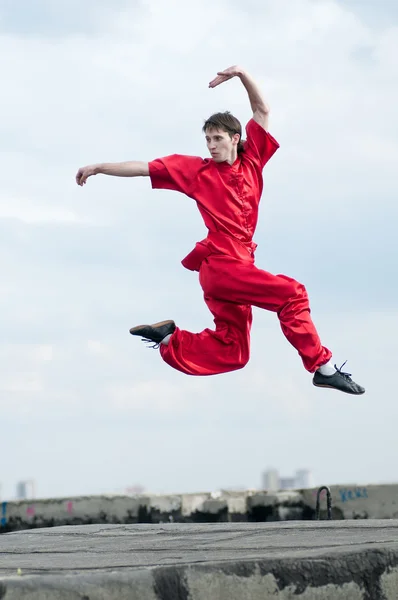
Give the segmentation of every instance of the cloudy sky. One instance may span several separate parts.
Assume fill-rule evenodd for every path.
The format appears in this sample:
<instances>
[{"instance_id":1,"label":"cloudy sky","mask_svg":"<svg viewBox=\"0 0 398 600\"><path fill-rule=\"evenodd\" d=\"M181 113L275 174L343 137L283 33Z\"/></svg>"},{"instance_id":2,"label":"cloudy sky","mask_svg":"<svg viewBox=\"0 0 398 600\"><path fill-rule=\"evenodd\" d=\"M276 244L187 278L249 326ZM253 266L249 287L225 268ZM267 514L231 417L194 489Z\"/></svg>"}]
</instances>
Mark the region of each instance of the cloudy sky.
<instances>
[{"instance_id":1,"label":"cloudy sky","mask_svg":"<svg viewBox=\"0 0 398 600\"><path fill-rule=\"evenodd\" d=\"M398 65L398 10L393 0L247 0L245 4L234 0L35 0L0 0L1 132L0 204L1 434L0 438L2 498L13 498L18 480L35 478L39 497L123 491L136 483L153 492L187 492L261 486L261 471L272 466L288 476L300 467L312 469L316 484L398 482L396 425L398 416L395 382L398 357L397 259ZM73 181L78 167L94 162L151 159L173 153L207 154L200 126L213 111L230 109L244 122L251 118L247 99L238 79L210 91L207 85L219 69L241 64L260 82L272 110L270 129L282 146L265 170L265 187L257 233L257 265L270 271L287 274L304 282L310 294L313 316L324 343L368 391L358 398L314 388L294 349L284 340L275 315L255 309L251 361L243 371L211 378L191 378L174 371L128 332L132 325L173 317L181 328L198 331L212 324L195 274L185 270L179 262L205 233L194 203L183 195L151 190L149 179L92 178L82 190Z\"/></svg>"}]
</instances>

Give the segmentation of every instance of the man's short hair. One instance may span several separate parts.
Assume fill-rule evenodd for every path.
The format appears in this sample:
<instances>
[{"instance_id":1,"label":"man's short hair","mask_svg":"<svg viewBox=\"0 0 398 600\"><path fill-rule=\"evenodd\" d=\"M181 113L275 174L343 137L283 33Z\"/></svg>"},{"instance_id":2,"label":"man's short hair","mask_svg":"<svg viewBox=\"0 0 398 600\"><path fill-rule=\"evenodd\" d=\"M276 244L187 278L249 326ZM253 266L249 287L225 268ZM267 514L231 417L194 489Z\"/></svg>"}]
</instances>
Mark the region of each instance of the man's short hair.
<instances>
[{"instance_id":1,"label":"man's short hair","mask_svg":"<svg viewBox=\"0 0 398 600\"><path fill-rule=\"evenodd\" d=\"M238 153L244 150L244 146L242 140L242 127L240 121L228 111L216 113L210 116L205 122L202 129L204 133L209 130L214 129L218 129L226 132L230 135L231 139L235 134L239 134L240 138L237 149Z\"/></svg>"}]
</instances>

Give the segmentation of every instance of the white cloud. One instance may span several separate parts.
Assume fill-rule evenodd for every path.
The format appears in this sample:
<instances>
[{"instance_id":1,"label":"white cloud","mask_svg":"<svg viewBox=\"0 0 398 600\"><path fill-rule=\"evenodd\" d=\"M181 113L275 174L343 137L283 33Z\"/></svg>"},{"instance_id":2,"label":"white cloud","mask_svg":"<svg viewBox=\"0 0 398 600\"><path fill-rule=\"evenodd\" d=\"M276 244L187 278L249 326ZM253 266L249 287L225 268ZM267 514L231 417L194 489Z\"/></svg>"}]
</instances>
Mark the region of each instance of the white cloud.
<instances>
[{"instance_id":1,"label":"white cloud","mask_svg":"<svg viewBox=\"0 0 398 600\"><path fill-rule=\"evenodd\" d=\"M141 381L135 384L131 384L127 386L114 385L108 392L112 404L115 409L121 412L128 411L132 414L136 414L143 411L149 414L155 411L160 413L177 412L181 412L186 404L183 400L184 386L179 387L167 381Z\"/></svg>"},{"instance_id":2,"label":"white cloud","mask_svg":"<svg viewBox=\"0 0 398 600\"><path fill-rule=\"evenodd\" d=\"M4 342L0 344L0 359L3 364L14 364L18 361L24 364L35 365L44 361L45 362L51 360L53 356L53 349L51 345L39 344L28 344L24 343L18 344L13 344L2 341Z\"/></svg>"},{"instance_id":3,"label":"white cloud","mask_svg":"<svg viewBox=\"0 0 398 600\"><path fill-rule=\"evenodd\" d=\"M385 374L394 370L398 329L395 280L396 164L398 152L397 30L391 25L376 28L339 2L298 0L232 2L208 0L198 4L152 0L136 7L102 1L100 18L74 33L70 24L59 29L32 26L31 34L4 32L0 37L2 76L1 113L5 116L0 144L0 244L2 275L0 298L2 380L0 400L7 444L17 458L3 473L5 491L27 466L10 431L27 423L25 434L32 453L30 469L48 493L80 491L119 487L132 478L124 470L134 467L146 488L186 489L227 487L234 480L257 486L263 466L272 463L289 472L309 463L326 479L388 476L395 451L392 427L380 414L394 414L395 404ZM214 378L190 378L173 371L127 332L132 325L148 319L175 318L181 326L198 331L211 324L195 274L184 271L178 262L205 233L193 202L176 194L151 191L149 181L94 177L83 190L74 185L76 168L89 162L152 158L174 152L204 154L201 121L216 109L230 109L244 120L251 116L246 96L237 80L211 91L206 86L217 70L235 62L247 67L260 82L272 107L271 128L282 147L268 167L257 237L259 266L303 278L311 294L314 317L339 361L349 357L348 367L370 391L361 401L315 391L297 356L283 338L274 315L254 312L252 360L244 371ZM152 442L141 465L126 466L123 457L140 453L148 439ZM70 466L83 455L87 461L83 476ZM64 464L63 481L54 478L54 465ZM334 461L323 439L334 438ZM59 1L58 25L67 4ZM98 472L98 464L110 470Z\"/></svg>"},{"instance_id":4,"label":"white cloud","mask_svg":"<svg viewBox=\"0 0 398 600\"><path fill-rule=\"evenodd\" d=\"M35 204L34 201L22 199L22 198L3 197L0 201L0 219L16 219L28 224L52 222L78 223L83 221L73 211L63 209L60 207L50 208L52 207L45 207Z\"/></svg>"},{"instance_id":5,"label":"white cloud","mask_svg":"<svg viewBox=\"0 0 398 600\"><path fill-rule=\"evenodd\" d=\"M52 346L47 344L48 345L41 345L37 346L34 350L34 355L35 359L41 361L45 362L50 361L53 359L53 348Z\"/></svg>"},{"instance_id":6,"label":"white cloud","mask_svg":"<svg viewBox=\"0 0 398 600\"><path fill-rule=\"evenodd\" d=\"M43 385L38 373L29 373L19 372L12 376L6 376L0 384L0 392L9 393L34 393L43 391ZM22 402L18 402L14 406L14 410L16 409L25 411L26 409L29 413L29 399L25 398L21 398Z\"/></svg>"},{"instance_id":7,"label":"white cloud","mask_svg":"<svg viewBox=\"0 0 398 600\"><path fill-rule=\"evenodd\" d=\"M90 353L96 355L105 355L109 352L108 351L107 347L101 342L97 340L88 340L87 343L87 348L89 352Z\"/></svg>"}]
</instances>

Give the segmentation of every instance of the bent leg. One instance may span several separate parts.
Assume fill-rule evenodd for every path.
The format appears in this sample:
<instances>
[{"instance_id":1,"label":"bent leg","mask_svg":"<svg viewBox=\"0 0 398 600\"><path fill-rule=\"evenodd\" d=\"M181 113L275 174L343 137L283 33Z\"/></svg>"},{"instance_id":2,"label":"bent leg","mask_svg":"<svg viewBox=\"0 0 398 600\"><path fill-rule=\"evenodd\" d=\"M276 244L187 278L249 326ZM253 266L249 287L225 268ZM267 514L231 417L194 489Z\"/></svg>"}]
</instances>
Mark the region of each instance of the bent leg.
<instances>
[{"instance_id":1,"label":"bent leg","mask_svg":"<svg viewBox=\"0 0 398 600\"><path fill-rule=\"evenodd\" d=\"M176 328L169 341L168 345L160 345L160 352L164 361L175 369L190 375L212 375L229 372L243 368L248 362L250 354L250 333L252 321L252 311L250 305L241 305L217 300L205 295L205 301L214 318L215 330L206 329L200 333L193 333Z\"/></svg>"}]
</instances>

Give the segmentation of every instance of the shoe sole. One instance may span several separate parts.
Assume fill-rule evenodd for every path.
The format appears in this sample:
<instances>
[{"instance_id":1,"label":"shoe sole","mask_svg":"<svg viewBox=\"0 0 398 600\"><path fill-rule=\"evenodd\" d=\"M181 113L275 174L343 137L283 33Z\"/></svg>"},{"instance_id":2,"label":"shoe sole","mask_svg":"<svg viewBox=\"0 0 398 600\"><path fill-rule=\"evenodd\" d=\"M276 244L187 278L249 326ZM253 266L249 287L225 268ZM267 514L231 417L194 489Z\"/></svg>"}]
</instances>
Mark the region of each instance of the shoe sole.
<instances>
[{"instance_id":1,"label":"shoe sole","mask_svg":"<svg viewBox=\"0 0 398 600\"><path fill-rule=\"evenodd\" d=\"M173 320L165 320L151 325L145 324L137 326L134 327L129 330L131 334L133 334L143 328L148 327L155 328L163 326L169 324L175 324Z\"/></svg>"},{"instance_id":2,"label":"shoe sole","mask_svg":"<svg viewBox=\"0 0 398 600\"><path fill-rule=\"evenodd\" d=\"M313 384L315 387L331 389L337 391L351 395L362 395L364 394L366 390L365 390L362 392L351 392L337 388L334 386L332 386L324 384L318 384L313 382Z\"/></svg>"}]
</instances>

